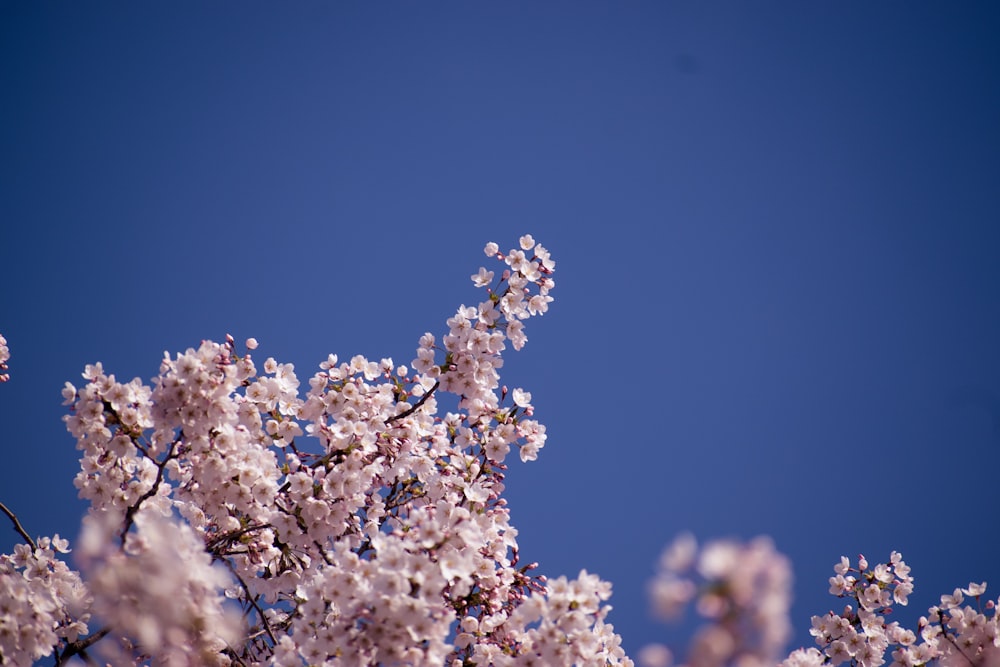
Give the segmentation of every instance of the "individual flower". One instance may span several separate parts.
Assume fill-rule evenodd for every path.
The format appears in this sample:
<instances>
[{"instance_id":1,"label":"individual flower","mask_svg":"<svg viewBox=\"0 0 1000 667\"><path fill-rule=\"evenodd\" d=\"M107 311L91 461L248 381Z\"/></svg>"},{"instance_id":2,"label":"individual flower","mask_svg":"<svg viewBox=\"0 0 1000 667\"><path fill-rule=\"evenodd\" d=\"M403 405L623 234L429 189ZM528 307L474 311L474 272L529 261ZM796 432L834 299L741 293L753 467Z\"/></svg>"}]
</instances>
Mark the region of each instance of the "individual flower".
<instances>
[{"instance_id":1,"label":"individual flower","mask_svg":"<svg viewBox=\"0 0 1000 667\"><path fill-rule=\"evenodd\" d=\"M964 597L961 589L956 588L951 595L941 595L941 607L944 609L952 609L958 607L962 604Z\"/></svg>"},{"instance_id":2,"label":"individual flower","mask_svg":"<svg viewBox=\"0 0 1000 667\"><path fill-rule=\"evenodd\" d=\"M484 267L480 267L478 273L471 276L471 278L476 287L488 287L491 283L494 276L494 272L486 270Z\"/></svg>"},{"instance_id":3,"label":"individual flower","mask_svg":"<svg viewBox=\"0 0 1000 667\"><path fill-rule=\"evenodd\" d=\"M986 581L979 584L973 583L969 584L968 588L961 589L962 593L970 597L978 597L985 593L987 586Z\"/></svg>"},{"instance_id":4,"label":"individual flower","mask_svg":"<svg viewBox=\"0 0 1000 667\"><path fill-rule=\"evenodd\" d=\"M515 388L512 393L512 399L515 404L520 407L530 407L532 397L531 393L527 392L519 388Z\"/></svg>"}]
</instances>

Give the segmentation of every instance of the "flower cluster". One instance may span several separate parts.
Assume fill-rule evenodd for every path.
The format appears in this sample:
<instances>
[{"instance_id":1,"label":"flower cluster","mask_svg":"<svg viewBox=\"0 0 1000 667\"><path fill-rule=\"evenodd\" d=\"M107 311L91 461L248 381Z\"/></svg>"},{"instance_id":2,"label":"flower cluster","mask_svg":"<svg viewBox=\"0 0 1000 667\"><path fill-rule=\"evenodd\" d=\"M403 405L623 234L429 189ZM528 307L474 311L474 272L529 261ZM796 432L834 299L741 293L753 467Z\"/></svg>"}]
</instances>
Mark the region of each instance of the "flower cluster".
<instances>
[{"instance_id":1,"label":"flower cluster","mask_svg":"<svg viewBox=\"0 0 1000 667\"><path fill-rule=\"evenodd\" d=\"M72 411L65 421L81 452L81 469L74 482L89 504L80 562L92 604L52 620L28 613L23 603L5 613L36 623L18 636L49 629L30 650L31 657L84 650L67 633L92 612L105 626L88 637L112 664L371 665L630 664L605 618L610 586L591 575L550 582L531 574L534 564L520 565L518 546L503 495L507 455L516 448L522 461L534 460L545 442L545 428L534 419L530 392L500 386L499 371L507 341L517 350L525 344L524 321L548 310L554 265L548 251L527 235L507 254L488 243L485 254L504 264L499 277L483 267L471 279L488 294L476 307L459 307L439 345L431 333L423 335L411 366L356 356L345 362L331 354L310 379L304 395L294 368L268 357L259 368L253 356L258 341L249 338L242 354L231 336L164 359L151 386L138 379L123 383L97 363L86 367L84 387L67 384L62 394ZM14 640L0 635L0 664L24 649ZM457 396L457 410L439 416L437 398L446 391ZM233 617L229 605L239 605L243 619Z\"/></svg>"},{"instance_id":2,"label":"flower cluster","mask_svg":"<svg viewBox=\"0 0 1000 667\"><path fill-rule=\"evenodd\" d=\"M776 664L791 634L788 612L791 602L791 567L786 558L776 551L769 538L759 537L746 544L731 540L719 540L707 543L700 551L694 537L683 533L662 553L657 574L650 586L650 595L655 613L666 621L676 619L691 601L695 601L698 614L709 621L693 637L687 655L687 664L693 667L720 667L724 665L739 665L743 667L764 667ZM650 667L666 665L672 659L672 653L660 644L644 648L641 658Z\"/></svg>"},{"instance_id":3,"label":"flower cluster","mask_svg":"<svg viewBox=\"0 0 1000 667\"><path fill-rule=\"evenodd\" d=\"M602 603L611 597L611 585L583 570L573 582L562 576L548 583L544 590L533 594L514 610L504 631L517 638L515 651L509 656L503 655L495 644L479 644L472 660L476 665L494 665L498 667L544 667L550 665L579 665L583 667L604 667L608 665L631 665L612 626L603 622L611 607ZM467 618L462 627L467 632L475 632L477 625Z\"/></svg>"},{"instance_id":4,"label":"flower cluster","mask_svg":"<svg viewBox=\"0 0 1000 667\"><path fill-rule=\"evenodd\" d=\"M77 657L97 665L90 652L102 654L105 665L235 665L259 667L430 665L448 667L632 667L612 626L606 623L611 585L584 571L575 579L535 576L536 563L520 564L520 550L503 495L508 456L516 449L521 462L536 459L547 438L527 391L500 384L504 349L524 347L524 321L548 311L555 264L544 247L525 235L509 253L487 243L485 254L501 264L500 275L482 266L471 280L487 294L476 306L460 306L441 339L425 332L411 363L329 356L303 387L293 366L267 357L260 366L252 356L259 342L248 338L241 352L232 336L164 357L153 383L121 382L98 363L85 367L83 387L65 386L66 425L82 455L75 485L90 505L77 555L80 574L58 559L70 546L58 536L32 539L6 505L0 506L25 542L0 559L0 665L26 665L48 655L60 666ZM983 582L944 596L912 632L886 619L892 604L906 604L914 583L902 558L894 552L886 565L842 559L830 580L830 593L849 601L843 611L812 618L818 648L800 649L785 657L782 667L831 665L917 667L929 664L1000 667L1000 615ZM696 632L685 658L690 667L762 667L778 664L789 636L791 567L767 539L710 542L700 549L693 537L682 534L664 553L649 593L660 618L674 619L692 602L706 623ZM642 650L645 667L667 667L674 654L657 643ZM10 353L0 335L0 372ZM439 409L438 398L447 392L454 410Z\"/></svg>"},{"instance_id":5,"label":"flower cluster","mask_svg":"<svg viewBox=\"0 0 1000 667\"><path fill-rule=\"evenodd\" d=\"M0 333L0 383L9 381L9 374L4 372L8 369L7 361L9 360L10 354L6 339Z\"/></svg>"},{"instance_id":6,"label":"flower cluster","mask_svg":"<svg viewBox=\"0 0 1000 667\"><path fill-rule=\"evenodd\" d=\"M239 613L223 606L223 592L235 583L221 565L214 565L202 542L188 525L148 512L136 515L135 531L128 533L123 549L114 546L114 524L108 525L94 517L86 522L81 540L81 559L88 586L94 598L94 614L107 624L117 642L100 646L115 662L127 663L134 649L146 656L155 656L157 663L170 666L228 664L222 653L227 647L237 645L243 636Z\"/></svg>"},{"instance_id":7,"label":"flower cluster","mask_svg":"<svg viewBox=\"0 0 1000 667\"><path fill-rule=\"evenodd\" d=\"M824 664L837 665L848 662L852 667L880 667L891 657L893 667L914 667L934 662L943 666L997 667L1000 663L1000 619L995 601L985 602L986 615L980 603L987 584L973 584L942 597L940 606L931 608L928 615L921 618L916 632L901 626L898 622L885 622L893 603L906 605L914 587L910 571L899 553L893 551L888 562L871 566L864 556L859 556L856 569L845 556L834 566L835 576L830 578L830 594L852 601L841 612L812 617L812 633L821 649L797 650L783 663L783 667L817 667ZM965 594L976 599L977 607L962 606Z\"/></svg>"},{"instance_id":8,"label":"flower cluster","mask_svg":"<svg viewBox=\"0 0 1000 667\"><path fill-rule=\"evenodd\" d=\"M60 642L75 642L78 637L87 633L90 616L90 594L77 573L71 570L55 554L69 552L68 541L57 536L41 537L28 544L18 544L11 555L0 555L0 664L26 665L43 656L50 655L55 645Z\"/></svg>"}]
</instances>

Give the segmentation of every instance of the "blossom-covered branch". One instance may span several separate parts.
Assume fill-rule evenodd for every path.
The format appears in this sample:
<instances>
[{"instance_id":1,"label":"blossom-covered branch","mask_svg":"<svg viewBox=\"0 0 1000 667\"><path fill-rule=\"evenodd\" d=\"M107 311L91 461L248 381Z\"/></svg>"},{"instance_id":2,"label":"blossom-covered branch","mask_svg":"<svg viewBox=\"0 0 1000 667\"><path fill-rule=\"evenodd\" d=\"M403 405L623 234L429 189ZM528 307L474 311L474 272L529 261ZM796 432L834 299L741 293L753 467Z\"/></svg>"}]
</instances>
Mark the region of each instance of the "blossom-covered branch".
<instances>
[{"instance_id":1,"label":"blossom-covered branch","mask_svg":"<svg viewBox=\"0 0 1000 667\"><path fill-rule=\"evenodd\" d=\"M898 552L892 552L889 562L871 565L862 554L855 565L845 555L834 567L835 575L829 579L830 593L849 602L841 612L812 617L812 633L820 649L797 650L783 663L783 667L817 667L824 664L837 665L848 662L852 667L879 667L890 655L893 667L913 667L929 664L939 664L943 667L1000 667L1000 615L995 601L983 598L987 584L970 583L967 589L955 589L951 595L941 596L941 606L931 607L927 616L920 617L917 630L907 629L897 622L885 622L894 604L906 605L914 587L910 570ZM974 598L976 606L962 606L965 595Z\"/></svg>"},{"instance_id":2,"label":"blossom-covered branch","mask_svg":"<svg viewBox=\"0 0 1000 667\"><path fill-rule=\"evenodd\" d=\"M55 636L27 647L21 639L31 628L24 613L15 633L0 634L0 663L21 656L79 653L91 643L111 663L292 665L447 664L630 664L605 618L610 586L592 575L550 582L531 574L535 564L518 566L519 549L502 494L507 455L516 448L522 461L534 460L545 441L545 428L533 419L530 392L500 386L498 372L507 343L518 350L525 344L524 321L548 309L554 264L547 250L527 235L507 254L491 243L485 253L503 266L499 276L483 267L471 278L487 294L476 306L459 308L441 339L425 333L410 366L356 356L344 363L331 354L309 381L304 395L293 366L268 358L258 368L253 338L240 353L232 336L164 359L152 384L119 381L98 363L86 367L83 387L66 386L67 426L83 456L75 484L90 506L77 556L86 585L80 609L67 610L66 619L100 618L107 628L85 638ZM438 393L457 395L457 410L438 415ZM50 631L67 620L41 618Z\"/></svg>"},{"instance_id":3,"label":"blossom-covered branch","mask_svg":"<svg viewBox=\"0 0 1000 667\"><path fill-rule=\"evenodd\" d=\"M482 266L471 279L486 294L473 306L460 305L440 337L425 332L410 363L329 355L303 386L292 364L253 358L260 343L251 337L240 350L232 336L163 358L153 382L121 381L97 363L85 367L83 386L65 385L66 425L82 455L74 483L89 506L74 556L79 572L65 564L70 543L57 535L32 539L11 510L0 504L24 542L0 557L0 665L27 665L48 655L60 666L76 658L103 665L294 666L440 665L444 667L632 666L608 620L611 585L590 573L550 579L534 574L537 563L520 564L521 550L503 494L511 452L523 462L535 460L546 441L546 428L535 419L531 393L499 383L504 350L526 345L525 321L548 312L556 263L528 234L508 253L489 243L484 254L501 265L499 274ZM913 632L885 620L892 604L906 604L914 585L905 562L894 552L886 565L842 559L830 581L830 592L849 601L842 612L812 618L818 648L799 649L784 659L783 667L838 665L880 667L890 654L894 667L916 667L927 664L1000 667L1000 628L995 601L984 600L985 582L945 595ZM782 659L790 632L791 566L768 539L710 542L700 548L692 536L681 536L666 550L650 591L656 613L669 620L692 602L705 620L684 656L691 667L771 667ZM675 653L664 645L651 645L640 656L645 667L666 667ZM0 336L0 371L10 354ZM452 409L437 403L447 393Z\"/></svg>"},{"instance_id":4,"label":"blossom-covered branch","mask_svg":"<svg viewBox=\"0 0 1000 667\"><path fill-rule=\"evenodd\" d=\"M9 374L5 372L8 368L7 362L10 357L10 352L7 343L7 341L1 333L0 336L0 383L7 382L10 378Z\"/></svg>"}]
</instances>

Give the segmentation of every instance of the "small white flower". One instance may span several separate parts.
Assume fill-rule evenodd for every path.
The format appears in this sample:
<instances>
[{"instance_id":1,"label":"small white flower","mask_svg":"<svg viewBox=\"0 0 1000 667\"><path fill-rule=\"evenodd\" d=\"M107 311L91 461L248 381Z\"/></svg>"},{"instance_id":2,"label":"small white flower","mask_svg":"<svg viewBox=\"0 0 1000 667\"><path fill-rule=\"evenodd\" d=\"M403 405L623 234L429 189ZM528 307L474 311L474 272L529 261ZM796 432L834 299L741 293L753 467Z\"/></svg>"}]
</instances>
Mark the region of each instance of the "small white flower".
<instances>
[{"instance_id":1,"label":"small white flower","mask_svg":"<svg viewBox=\"0 0 1000 667\"><path fill-rule=\"evenodd\" d=\"M479 272L471 276L472 280L477 287L487 287L492 281L494 277L494 272L488 271L483 267L480 267Z\"/></svg>"},{"instance_id":2,"label":"small white flower","mask_svg":"<svg viewBox=\"0 0 1000 667\"><path fill-rule=\"evenodd\" d=\"M985 593L987 587L987 583L985 581L979 584L973 583L969 584L968 588L962 589L962 592L966 595L970 597L978 597Z\"/></svg>"},{"instance_id":3,"label":"small white flower","mask_svg":"<svg viewBox=\"0 0 1000 667\"><path fill-rule=\"evenodd\" d=\"M530 407L532 396L530 392L525 392L523 389L515 388L512 393L512 397L515 404L520 407Z\"/></svg>"},{"instance_id":4,"label":"small white flower","mask_svg":"<svg viewBox=\"0 0 1000 667\"><path fill-rule=\"evenodd\" d=\"M956 588L951 595L945 595L941 596L941 606L945 609L950 609L958 607L961 605L964 599L961 589Z\"/></svg>"}]
</instances>

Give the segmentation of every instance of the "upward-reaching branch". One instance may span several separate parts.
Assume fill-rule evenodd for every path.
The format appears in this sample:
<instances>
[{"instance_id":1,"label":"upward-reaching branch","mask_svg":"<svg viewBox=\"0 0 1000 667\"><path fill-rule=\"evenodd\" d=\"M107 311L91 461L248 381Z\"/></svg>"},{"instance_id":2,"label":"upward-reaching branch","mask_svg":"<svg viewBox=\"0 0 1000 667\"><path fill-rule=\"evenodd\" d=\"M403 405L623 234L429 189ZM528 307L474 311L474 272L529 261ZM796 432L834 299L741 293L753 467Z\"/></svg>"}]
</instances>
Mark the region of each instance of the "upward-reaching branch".
<instances>
[{"instance_id":1,"label":"upward-reaching branch","mask_svg":"<svg viewBox=\"0 0 1000 667\"><path fill-rule=\"evenodd\" d=\"M33 550L37 548L36 544L23 527L15 514L6 506L0 501L0 508L10 519L13 523L15 529L33 549Z\"/></svg>"}]
</instances>

